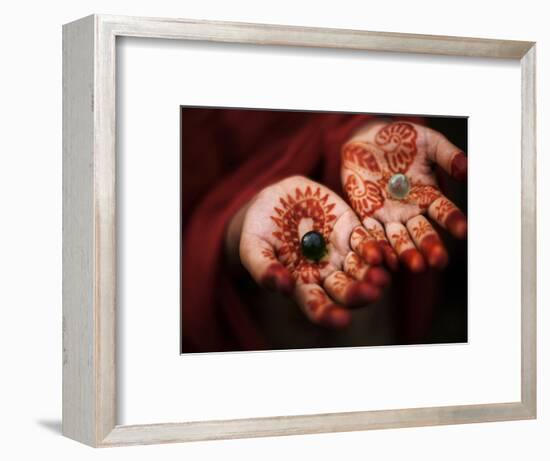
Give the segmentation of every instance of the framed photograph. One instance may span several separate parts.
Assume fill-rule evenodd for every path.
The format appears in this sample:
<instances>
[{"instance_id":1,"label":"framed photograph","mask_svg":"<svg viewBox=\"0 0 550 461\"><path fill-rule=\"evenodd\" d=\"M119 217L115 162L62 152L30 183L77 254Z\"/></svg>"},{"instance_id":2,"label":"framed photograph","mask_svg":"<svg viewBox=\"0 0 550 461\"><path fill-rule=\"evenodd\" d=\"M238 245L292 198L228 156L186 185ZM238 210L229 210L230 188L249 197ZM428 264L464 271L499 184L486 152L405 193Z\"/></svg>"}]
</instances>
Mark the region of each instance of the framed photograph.
<instances>
[{"instance_id":1,"label":"framed photograph","mask_svg":"<svg viewBox=\"0 0 550 461\"><path fill-rule=\"evenodd\" d=\"M93 15L63 26L63 434L97 447L528 419L536 418L536 201L535 44L531 42L187 20L120 17Z\"/></svg>"}]
</instances>

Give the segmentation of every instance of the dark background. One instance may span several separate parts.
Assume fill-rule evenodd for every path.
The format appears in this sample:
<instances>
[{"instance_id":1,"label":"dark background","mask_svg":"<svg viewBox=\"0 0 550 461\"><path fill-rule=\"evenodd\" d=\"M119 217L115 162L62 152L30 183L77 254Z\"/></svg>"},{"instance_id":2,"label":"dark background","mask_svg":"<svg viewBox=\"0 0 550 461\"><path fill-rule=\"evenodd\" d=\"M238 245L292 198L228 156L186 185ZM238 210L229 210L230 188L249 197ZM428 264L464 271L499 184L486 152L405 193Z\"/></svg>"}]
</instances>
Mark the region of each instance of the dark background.
<instances>
[{"instance_id":1,"label":"dark background","mask_svg":"<svg viewBox=\"0 0 550 461\"><path fill-rule=\"evenodd\" d=\"M443 286L445 297L439 303L434 313L434 321L432 329L428 333L425 339L426 343L451 342L467 342L467 307L468 303L467 294L467 240L461 241L452 238L445 232L440 233L449 252L450 261L440 281ZM467 138L467 118L463 117L456 118L448 117L426 117L427 125L443 134L454 144L468 154ZM467 215L467 184L458 183L443 172L438 171L438 179L441 185L445 186L446 192L450 199Z\"/></svg>"}]
</instances>

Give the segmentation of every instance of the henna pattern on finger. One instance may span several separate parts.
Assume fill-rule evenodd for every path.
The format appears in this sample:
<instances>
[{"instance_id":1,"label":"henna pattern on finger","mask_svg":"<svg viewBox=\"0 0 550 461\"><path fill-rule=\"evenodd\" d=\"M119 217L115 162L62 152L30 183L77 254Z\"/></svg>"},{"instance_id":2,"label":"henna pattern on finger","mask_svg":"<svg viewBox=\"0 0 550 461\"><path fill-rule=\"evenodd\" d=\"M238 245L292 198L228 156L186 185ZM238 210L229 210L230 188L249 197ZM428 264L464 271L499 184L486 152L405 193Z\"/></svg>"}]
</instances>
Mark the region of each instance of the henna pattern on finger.
<instances>
[{"instance_id":1,"label":"henna pattern on finger","mask_svg":"<svg viewBox=\"0 0 550 461\"><path fill-rule=\"evenodd\" d=\"M451 202L445 198L444 198L440 200L440 202L436 205L435 209L436 217L437 221L442 222L443 222L448 213L457 208L456 207L452 202Z\"/></svg>"},{"instance_id":2,"label":"henna pattern on finger","mask_svg":"<svg viewBox=\"0 0 550 461\"><path fill-rule=\"evenodd\" d=\"M306 302L306 306L311 314L315 315L319 314L319 313L322 308L327 306L327 298L325 294L319 289L312 289L308 291L309 298Z\"/></svg>"},{"instance_id":3,"label":"henna pattern on finger","mask_svg":"<svg viewBox=\"0 0 550 461\"><path fill-rule=\"evenodd\" d=\"M454 204L444 197L434 204L434 208L430 208L432 218L433 218L450 232L454 236L461 239L465 238L467 233L467 220L463 213Z\"/></svg>"},{"instance_id":4,"label":"henna pattern on finger","mask_svg":"<svg viewBox=\"0 0 550 461\"><path fill-rule=\"evenodd\" d=\"M311 220L313 230L320 233L328 243L336 215L332 214L335 204L329 202L329 194L321 195L321 190L319 186L314 190L308 185L304 191L297 186L294 196L289 194L279 199L280 206L274 206L275 216L270 217L279 229L271 234L282 243L278 251L279 259L288 269L296 281L307 283L319 283L321 279L321 270L327 266L328 262L323 260L316 262L308 259L302 254L299 230L300 222L304 219Z\"/></svg>"},{"instance_id":5,"label":"henna pattern on finger","mask_svg":"<svg viewBox=\"0 0 550 461\"><path fill-rule=\"evenodd\" d=\"M398 233L395 233L391 235L391 236L393 240L393 244L397 252L401 254L403 247L409 246L410 242L410 239L408 234L406 230L405 229L401 229Z\"/></svg>"},{"instance_id":6,"label":"henna pattern on finger","mask_svg":"<svg viewBox=\"0 0 550 461\"><path fill-rule=\"evenodd\" d=\"M358 280L363 279L365 276L368 266L365 265L357 254L351 251L345 258L344 267L345 271L352 277Z\"/></svg>"},{"instance_id":7,"label":"henna pattern on finger","mask_svg":"<svg viewBox=\"0 0 550 461\"><path fill-rule=\"evenodd\" d=\"M423 220L419 220L419 221L414 227L413 225L412 232L414 237L417 241L421 241L423 237L424 237L429 233L433 233L433 229L432 227L427 221Z\"/></svg>"},{"instance_id":8,"label":"henna pattern on finger","mask_svg":"<svg viewBox=\"0 0 550 461\"><path fill-rule=\"evenodd\" d=\"M364 262L362 260L355 252L350 251L347 255L344 261L344 271L355 280L366 281L380 287L386 286L390 281L389 275L385 270L380 267L374 266L370 266Z\"/></svg>"},{"instance_id":9,"label":"henna pattern on finger","mask_svg":"<svg viewBox=\"0 0 550 461\"><path fill-rule=\"evenodd\" d=\"M332 275L331 281L332 283L333 291L341 296L343 296L345 290L348 285L352 280L351 277L342 272L337 272Z\"/></svg>"},{"instance_id":10,"label":"henna pattern on finger","mask_svg":"<svg viewBox=\"0 0 550 461\"><path fill-rule=\"evenodd\" d=\"M385 151L385 158L390 169L394 173L405 173L413 162L417 152L416 142L417 138L417 133L415 129L411 124L403 122L396 122L387 125L378 132L375 138L375 143Z\"/></svg>"},{"instance_id":11,"label":"henna pattern on finger","mask_svg":"<svg viewBox=\"0 0 550 461\"><path fill-rule=\"evenodd\" d=\"M366 227L369 236L377 241L386 240L386 237L384 231L380 228L374 226L372 227Z\"/></svg>"},{"instance_id":12,"label":"henna pattern on finger","mask_svg":"<svg viewBox=\"0 0 550 461\"><path fill-rule=\"evenodd\" d=\"M349 301L356 301L349 299L349 294L350 288L354 286L357 282L348 275L343 272L333 272L325 281L324 286L328 294L337 302L348 304L354 304Z\"/></svg>"},{"instance_id":13,"label":"henna pattern on finger","mask_svg":"<svg viewBox=\"0 0 550 461\"><path fill-rule=\"evenodd\" d=\"M382 250L384 257L385 264L393 271L397 270L399 265L399 259L397 254L393 248L387 240L384 240L379 242L380 247Z\"/></svg>"},{"instance_id":14,"label":"henna pattern on finger","mask_svg":"<svg viewBox=\"0 0 550 461\"><path fill-rule=\"evenodd\" d=\"M442 269L448 264L448 254L439 237L434 231L424 236L420 242L420 248L430 266L440 269Z\"/></svg>"},{"instance_id":15,"label":"henna pattern on finger","mask_svg":"<svg viewBox=\"0 0 550 461\"><path fill-rule=\"evenodd\" d=\"M350 245L352 249L360 255L367 263L375 265L382 262L383 255L377 242L365 228L361 226L357 226L352 232L350 236Z\"/></svg>"},{"instance_id":16,"label":"henna pattern on finger","mask_svg":"<svg viewBox=\"0 0 550 461\"><path fill-rule=\"evenodd\" d=\"M364 281L358 281L353 278L347 273L338 271L331 274L325 281L324 286L328 294L337 302L343 303L348 307L357 307L366 305L378 299L381 293L380 288L374 284L368 283Z\"/></svg>"},{"instance_id":17,"label":"henna pattern on finger","mask_svg":"<svg viewBox=\"0 0 550 461\"><path fill-rule=\"evenodd\" d=\"M409 202L417 204L421 209L423 211L427 210L427 209L431 203L441 196L441 193L437 187L430 185L414 185L412 186L407 198Z\"/></svg>"},{"instance_id":18,"label":"henna pattern on finger","mask_svg":"<svg viewBox=\"0 0 550 461\"><path fill-rule=\"evenodd\" d=\"M429 265L430 266L438 269L442 269L448 264L448 254L439 237L439 236L433 227L423 218L418 220L409 228L417 246L424 256Z\"/></svg>"},{"instance_id":19,"label":"henna pattern on finger","mask_svg":"<svg viewBox=\"0 0 550 461\"><path fill-rule=\"evenodd\" d=\"M358 225L353 231L351 237L352 239L357 237L361 239L369 238L370 237L370 233L363 227Z\"/></svg>"},{"instance_id":20,"label":"henna pattern on finger","mask_svg":"<svg viewBox=\"0 0 550 461\"><path fill-rule=\"evenodd\" d=\"M305 304L305 311L312 321L321 325L333 328L344 328L348 326L351 320L350 313L345 309L331 302L324 292L319 288L315 289L310 289L308 292L308 299Z\"/></svg>"}]
</instances>

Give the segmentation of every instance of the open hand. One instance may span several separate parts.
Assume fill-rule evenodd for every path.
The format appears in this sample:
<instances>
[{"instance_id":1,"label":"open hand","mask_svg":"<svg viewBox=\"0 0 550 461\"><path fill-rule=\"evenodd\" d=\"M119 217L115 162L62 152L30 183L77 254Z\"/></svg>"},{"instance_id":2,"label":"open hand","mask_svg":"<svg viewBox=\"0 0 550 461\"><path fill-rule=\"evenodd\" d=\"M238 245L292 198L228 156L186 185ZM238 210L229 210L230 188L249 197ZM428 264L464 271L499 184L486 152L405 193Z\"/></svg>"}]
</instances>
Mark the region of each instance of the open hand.
<instances>
[{"instance_id":1,"label":"open hand","mask_svg":"<svg viewBox=\"0 0 550 461\"><path fill-rule=\"evenodd\" d=\"M427 215L457 238L466 238L467 224L464 214L439 191L433 167L436 163L456 179L465 181L467 174L467 159L463 152L451 143L440 133L429 128L407 122L392 122L378 121L370 123L357 133L343 146L341 178L344 189L351 205L360 218L372 241L377 242L389 267L395 270L399 258L412 272L421 272L428 265L437 268L444 268L448 261L448 255L436 231L423 215Z\"/></svg>"},{"instance_id":2,"label":"open hand","mask_svg":"<svg viewBox=\"0 0 550 461\"><path fill-rule=\"evenodd\" d=\"M382 288L389 280L388 274L382 268L373 266L382 262L381 255L352 209L337 195L325 187L302 176L293 176L266 188L257 195L243 212L242 225L238 246L241 262L259 284L292 296L311 321L315 323L338 328L347 326L351 319L349 308L367 305L380 297ZM308 252L302 242L304 235L311 231L315 243L322 243Z\"/></svg>"}]
</instances>

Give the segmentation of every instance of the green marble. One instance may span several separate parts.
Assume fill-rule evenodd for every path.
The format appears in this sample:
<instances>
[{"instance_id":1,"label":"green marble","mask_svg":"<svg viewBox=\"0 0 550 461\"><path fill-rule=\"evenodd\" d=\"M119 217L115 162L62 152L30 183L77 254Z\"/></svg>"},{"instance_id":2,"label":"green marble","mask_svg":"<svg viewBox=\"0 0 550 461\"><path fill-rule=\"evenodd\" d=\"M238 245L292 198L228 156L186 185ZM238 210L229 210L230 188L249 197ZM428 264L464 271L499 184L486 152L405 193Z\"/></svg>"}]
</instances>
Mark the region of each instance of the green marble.
<instances>
[{"instance_id":1,"label":"green marble","mask_svg":"<svg viewBox=\"0 0 550 461\"><path fill-rule=\"evenodd\" d=\"M302 238L301 243L301 250L303 255L307 258L316 262L317 262L323 258L327 252L325 239L322 234L316 231L310 231L305 234Z\"/></svg>"}]
</instances>

